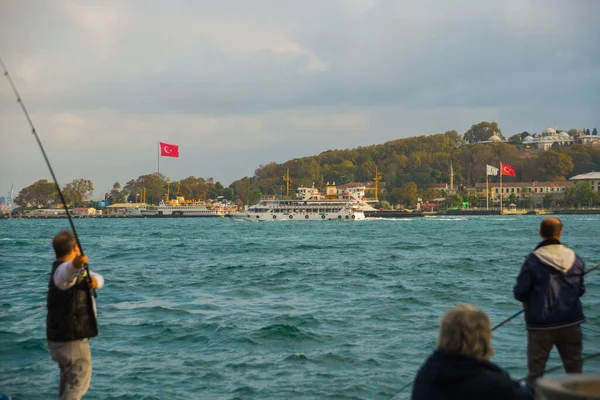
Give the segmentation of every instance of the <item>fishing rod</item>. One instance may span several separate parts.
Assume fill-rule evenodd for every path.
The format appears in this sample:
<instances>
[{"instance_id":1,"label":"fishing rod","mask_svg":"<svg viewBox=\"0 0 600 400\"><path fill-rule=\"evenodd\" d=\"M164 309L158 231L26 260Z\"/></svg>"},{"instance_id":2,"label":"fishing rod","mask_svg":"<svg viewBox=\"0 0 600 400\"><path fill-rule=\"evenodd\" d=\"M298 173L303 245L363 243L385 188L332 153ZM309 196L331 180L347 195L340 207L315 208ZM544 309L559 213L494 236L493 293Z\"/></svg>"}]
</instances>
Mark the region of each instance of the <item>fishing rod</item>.
<instances>
[{"instance_id":1,"label":"fishing rod","mask_svg":"<svg viewBox=\"0 0 600 400\"><path fill-rule=\"evenodd\" d=\"M524 312L524 309L521 309L521 310L511 316L497 325L492 328L492 330L495 330L508 322ZM589 269L582 274L582 276L584 276L588 273L600 267L600 262L593 267Z\"/></svg>"},{"instance_id":2,"label":"fishing rod","mask_svg":"<svg viewBox=\"0 0 600 400\"><path fill-rule=\"evenodd\" d=\"M524 312L524 309L521 310L514 314L513 315L492 328L492 331L497 329ZM387 399L390 400L392 399L397 395L413 384L416 378L415 377L412 381L406 384L397 391L390 397ZM600 262L593 267L584 272L581 276L584 276L588 273L596 269L600 268ZM554 367L544 371L544 373L553 371L563 366L561 365ZM595 353L597 354L590 355L583 358L583 360L595 357L600 355L600 353ZM527 378L523 378L518 381L524 381Z\"/></svg>"},{"instance_id":3,"label":"fishing rod","mask_svg":"<svg viewBox=\"0 0 600 400\"><path fill-rule=\"evenodd\" d=\"M543 371L543 374L546 374L562 368L564 366L561 364L550 368ZM388 400L393 398L404 390L408 387L414 383L414 380L408 384L404 386L399 390L392 395ZM596 357L600 356L600 352L596 352L598 353L591 354L586 356L582 358L582 362ZM517 380L518 382L522 382L526 380L527 378L528 377L524 377Z\"/></svg>"},{"instance_id":4,"label":"fishing rod","mask_svg":"<svg viewBox=\"0 0 600 400\"><path fill-rule=\"evenodd\" d=\"M81 243L76 231L74 223L69 212L67 204L59 185L59 184L36 130L27 110L5 65L0 58L0 64L9 82L27 120L35 137L41 151L52 176L55 186L69 221L72 231L81 254L81 256L85 256L82 248ZM85 270L89 289L95 299L97 296L96 292L92 285L92 280L87 262L82 266Z\"/></svg>"},{"instance_id":5,"label":"fishing rod","mask_svg":"<svg viewBox=\"0 0 600 400\"><path fill-rule=\"evenodd\" d=\"M563 367L563 366L564 365L560 364L543 371L543 374L549 373L559 369ZM596 352L598 353L591 354L586 356L582 358L582 362L586 360L594 358L600 356L600 352ZM517 380L520 382L525 381L528 377L524 377Z\"/></svg>"}]
</instances>

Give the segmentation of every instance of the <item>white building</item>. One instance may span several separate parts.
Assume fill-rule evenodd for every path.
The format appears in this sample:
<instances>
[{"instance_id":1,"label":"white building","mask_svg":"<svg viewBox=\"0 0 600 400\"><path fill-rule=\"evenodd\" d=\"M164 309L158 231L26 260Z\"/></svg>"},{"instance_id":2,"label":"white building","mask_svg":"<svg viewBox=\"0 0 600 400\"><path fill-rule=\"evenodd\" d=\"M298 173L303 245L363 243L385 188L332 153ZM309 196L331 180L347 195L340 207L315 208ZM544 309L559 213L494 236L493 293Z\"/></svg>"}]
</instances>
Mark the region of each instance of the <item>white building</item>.
<instances>
[{"instance_id":1,"label":"white building","mask_svg":"<svg viewBox=\"0 0 600 400\"><path fill-rule=\"evenodd\" d=\"M600 191L600 172L588 172L590 173L576 175L576 176L569 178L570 181L581 182L590 182L595 193Z\"/></svg>"},{"instance_id":2,"label":"white building","mask_svg":"<svg viewBox=\"0 0 600 400\"><path fill-rule=\"evenodd\" d=\"M92 216L96 215L97 211L95 208L87 207L81 207L79 208L75 208L71 211L74 216Z\"/></svg>"}]
</instances>

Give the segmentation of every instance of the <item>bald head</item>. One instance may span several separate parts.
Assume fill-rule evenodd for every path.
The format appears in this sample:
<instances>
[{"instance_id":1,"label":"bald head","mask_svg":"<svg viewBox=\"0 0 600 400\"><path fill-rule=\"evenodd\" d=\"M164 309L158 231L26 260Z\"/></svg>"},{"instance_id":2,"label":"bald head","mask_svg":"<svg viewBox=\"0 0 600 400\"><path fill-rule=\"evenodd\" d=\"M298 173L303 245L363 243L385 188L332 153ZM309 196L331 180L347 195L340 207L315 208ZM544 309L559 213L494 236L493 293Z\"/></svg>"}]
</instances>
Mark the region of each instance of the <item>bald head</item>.
<instances>
[{"instance_id":1,"label":"bald head","mask_svg":"<svg viewBox=\"0 0 600 400\"><path fill-rule=\"evenodd\" d=\"M543 220L541 224L539 233L542 238L546 240L554 238L555 239L560 239L562 232L562 223L559 218L553 217L548 217Z\"/></svg>"},{"instance_id":2,"label":"bald head","mask_svg":"<svg viewBox=\"0 0 600 400\"><path fill-rule=\"evenodd\" d=\"M68 255L73 252L76 245L76 240L73 234L69 231L63 230L54 237L52 244L56 254L57 259Z\"/></svg>"}]
</instances>

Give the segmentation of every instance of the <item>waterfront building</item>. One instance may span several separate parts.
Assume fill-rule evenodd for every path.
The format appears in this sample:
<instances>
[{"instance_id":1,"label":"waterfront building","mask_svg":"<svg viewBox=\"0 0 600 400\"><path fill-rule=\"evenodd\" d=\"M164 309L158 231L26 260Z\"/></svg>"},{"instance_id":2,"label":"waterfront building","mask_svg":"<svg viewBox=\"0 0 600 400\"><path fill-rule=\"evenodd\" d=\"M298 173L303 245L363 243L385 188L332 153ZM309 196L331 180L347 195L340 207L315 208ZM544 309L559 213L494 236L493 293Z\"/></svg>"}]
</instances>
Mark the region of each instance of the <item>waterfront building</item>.
<instances>
[{"instance_id":1,"label":"waterfront building","mask_svg":"<svg viewBox=\"0 0 600 400\"><path fill-rule=\"evenodd\" d=\"M589 182L592 186L593 191L595 192L599 192L600 190L600 172L588 172L590 173L580 174L569 178L569 181L578 182Z\"/></svg>"},{"instance_id":2,"label":"waterfront building","mask_svg":"<svg viewBox=\"0 0 600 400\"><path fill-rule=\"evenodd\" d=\"M571 181L555 181L551 182L503 182L500 190L500 182L489 182L488 186L491 200L499 200L501 194L505 198L509 197L513 193L518 201L519 200L525 197L542 197L548 194L556 194L563 195L567 188L573 186L575 182ZM486 182L481 183L477 183L475 187L475 193L480 197L486 198Z\"/></svg>"},{"instance_id":3,"label":"waterfront building","mask_svg":"<svg viewBox=\"0 0 600 400\"><path fill-rule=\"evenodd\" d=\"M95 216L97 212L98 211L94 208L90 207L77 207L79 208L75 208L71 211L74 216Z\"/></svg>"}]
</instances>

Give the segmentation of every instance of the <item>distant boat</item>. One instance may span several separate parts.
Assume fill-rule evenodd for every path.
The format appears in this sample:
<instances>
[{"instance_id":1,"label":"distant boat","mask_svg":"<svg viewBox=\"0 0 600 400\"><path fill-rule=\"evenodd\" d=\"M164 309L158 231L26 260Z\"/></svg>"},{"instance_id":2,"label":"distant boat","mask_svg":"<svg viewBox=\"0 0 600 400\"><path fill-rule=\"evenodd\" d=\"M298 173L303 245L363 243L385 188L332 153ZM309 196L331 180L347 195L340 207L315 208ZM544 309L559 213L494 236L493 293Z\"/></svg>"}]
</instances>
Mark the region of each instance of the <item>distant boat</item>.
<instances>
[{"instance_id":1,"label":"distant boat","mask_svg":"<svg viewBox=\"0 0 600 400\"><path fill-rule=\"evenodd\" d=\"M365 195L365 187L350 188L338 193L335 184L327 184L327 193L324 197L313 185L312 187L301 187L297 189L296 199L278 199L266 197L256 204L243 211L232 212L228 216L234 219L251 221L306 220L360 220L365 219L364 208L372 209L363 199Z\"/></svg>"},{"instance_id":2,"label":"distant boat","mask_svg":"<svg viewBox=\"0 0 600 400\"><path fill-rule=\"evenodd\" d=\"M163 200L157 205L142 206L128 209L130 215L135 216L158 217L223 217L232 211L237 210L237 207L226 203L218 202L211 203L207 202L185 200L183 196L177 196L176 200L171 200L167 201Z\"/></svg>"}]
</instances>

